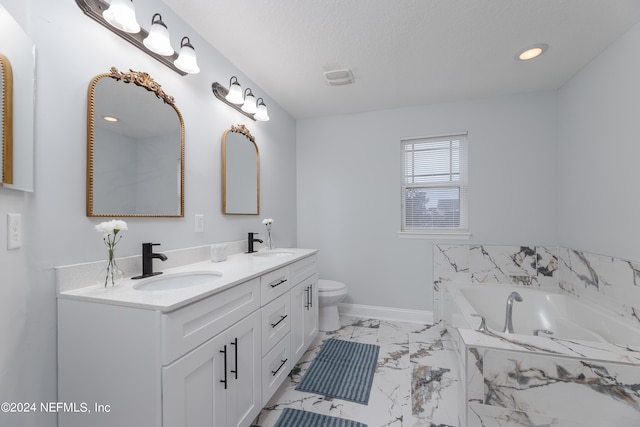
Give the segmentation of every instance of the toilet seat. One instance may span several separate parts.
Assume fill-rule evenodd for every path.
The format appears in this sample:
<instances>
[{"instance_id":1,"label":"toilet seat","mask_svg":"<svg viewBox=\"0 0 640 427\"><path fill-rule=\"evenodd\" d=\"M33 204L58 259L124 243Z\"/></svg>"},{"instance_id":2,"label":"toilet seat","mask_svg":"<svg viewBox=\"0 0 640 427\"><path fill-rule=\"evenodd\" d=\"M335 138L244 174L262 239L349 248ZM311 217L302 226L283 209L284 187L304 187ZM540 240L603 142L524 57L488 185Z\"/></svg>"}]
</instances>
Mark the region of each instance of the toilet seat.
<instances>
[{"instance_id":1,"label":"toilet seat","mask_svg":"<svg viewBox=\"0 0 640 427\"><path fill-rule=\"evenodd\" d=\"M324 279L318 279L318 290L320 293L325 292L331 292L340 291L347 288L345 284L337 281Z\"/></svg>"}]
</instances>

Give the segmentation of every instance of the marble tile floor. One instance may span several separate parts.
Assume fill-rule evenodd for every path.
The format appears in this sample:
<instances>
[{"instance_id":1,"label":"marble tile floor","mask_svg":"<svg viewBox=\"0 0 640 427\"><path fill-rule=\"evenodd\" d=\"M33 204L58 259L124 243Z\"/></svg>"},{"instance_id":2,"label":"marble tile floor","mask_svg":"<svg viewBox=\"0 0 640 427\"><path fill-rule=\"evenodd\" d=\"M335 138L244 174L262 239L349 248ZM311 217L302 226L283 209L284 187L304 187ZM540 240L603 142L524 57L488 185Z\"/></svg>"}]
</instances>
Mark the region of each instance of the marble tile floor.
<instances>
[{"instance_id":1,"label":"marble tile floor","mask_svg":"<svg viewBox=\"0 0 640 427\"><path fill-rule=\"evenodd\" d=\"M383 320L341 317L342 328L334 332L321 332L304 356L269 402L265 404L253 427L273 427L284 408L289 407L353 420L364 423L371 427L424 427L458 427L457 414L458 378L454 351L450 336L440 324L432 325L395 322ZM379 344L380 348L377 367L368 405L360 404L295 390L304 373L325 340L331 337L365 343Z\"/></svg>"}]
</instances>

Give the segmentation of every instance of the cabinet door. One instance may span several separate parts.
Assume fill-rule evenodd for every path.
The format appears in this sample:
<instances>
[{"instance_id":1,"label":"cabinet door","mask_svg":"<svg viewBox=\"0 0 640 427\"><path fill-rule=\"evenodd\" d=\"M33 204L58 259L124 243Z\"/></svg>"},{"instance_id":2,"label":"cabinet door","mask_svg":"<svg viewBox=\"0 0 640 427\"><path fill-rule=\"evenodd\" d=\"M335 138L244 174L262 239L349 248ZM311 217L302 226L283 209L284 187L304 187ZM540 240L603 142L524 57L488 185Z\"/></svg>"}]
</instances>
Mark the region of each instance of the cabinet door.
<instances>
[{"instance_id":1,"label":"cabinet door","mask_svg":"<svg viewBox=\"0 0 640 427\"><path fill-rule=\"evenodd\" d=\"M225 380L224 359L225 338L223 333L209 340L203 345L162 369L163 411L163 427L226 427L226 395L225 384L221 381ZM229 381L227 372L227 382Z\"/></svg>"},{"instance_id":2,"label":"cabinet door","mask_svg":"<svg viewBox=\"0 0 640 427\"><path fill-rule=\"evenodd\" d=\"M308 347L318 334L318 316L319 312L318 301L318 281L317 274L315 274L302 282L305 287L308 287L308 295L309 301L304 312L305 317L304 322L305 350Z\"/></svg>"},{"instance_id":3,"label":"cabinet door","mask_svg":"<svg viewBox=\"0 0 640 427\"><path fill-rule=\"evenodd\" d=\"M261 394L261 311L257 311L230 328L225 332L228 351L228 365L227 416L227 427L249 426L258 415L262 407Z\"/></svg>"},{"instance_id":4,"label":"cabinet door","mask_svg":"<svg viewBox=\"0 0 640 427\"><path fill-rule=\"evenodd\" d=\"M305 321L308 303L308 286L304 281L291 289L291 330L290 334L291 346L291 366L294 366L300 359L306 350L305 341Z\"/></svg>"}]
</instances>

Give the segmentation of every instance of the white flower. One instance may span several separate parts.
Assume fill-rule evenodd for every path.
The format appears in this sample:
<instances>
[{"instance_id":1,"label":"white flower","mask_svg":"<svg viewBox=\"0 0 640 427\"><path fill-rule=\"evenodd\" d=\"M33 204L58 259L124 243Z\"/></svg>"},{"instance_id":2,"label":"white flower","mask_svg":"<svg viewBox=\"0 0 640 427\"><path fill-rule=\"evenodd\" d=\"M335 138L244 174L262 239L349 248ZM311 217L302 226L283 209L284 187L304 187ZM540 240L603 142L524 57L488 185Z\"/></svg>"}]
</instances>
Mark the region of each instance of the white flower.
<instances>
[{"instance_id":1,"label":"white flower","mask_svg":"<svg viewBox=\"0 0 640 427\"><path fill-rule=\"evenodd\" d=\"M93 228L104 235L105 237L111 234L116 234L121 231L128 230L127 222L120 220L114 220L109 221L100 223Z\"/></svg>"},{"instance_id":2,"label":"white flower","mask_svg":"<svg viewBox=\"0 0 640 427\"><path fill-rule=\"evenodd\" d=\"M265 225L269 225L273 223L275 221L271 218L265 218L267 219L263 219L262 223Z\"/></svg>"}]
</instances>

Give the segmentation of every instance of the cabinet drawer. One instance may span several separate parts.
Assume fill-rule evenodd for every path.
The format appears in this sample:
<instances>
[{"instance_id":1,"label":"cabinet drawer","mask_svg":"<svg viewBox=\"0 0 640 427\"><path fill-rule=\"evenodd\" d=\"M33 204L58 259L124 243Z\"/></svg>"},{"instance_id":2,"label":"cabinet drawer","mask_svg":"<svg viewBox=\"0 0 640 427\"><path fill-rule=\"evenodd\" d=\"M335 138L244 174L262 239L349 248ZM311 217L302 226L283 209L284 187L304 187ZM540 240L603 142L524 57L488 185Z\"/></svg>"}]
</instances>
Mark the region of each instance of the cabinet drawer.
<instances>
[{"instance_id":1,"label":"cabinet drawer","mask_svg":"<svg viewBox=\"0 0 640 427\"><path fill-rule=\"evenodd\" d=\"M291 369L290 346L290 340L288 334L262 359L262 399L263 405L266 405L271 397L287 377Z\"/></svg>"},{"instance_id":2,"label":"cabinet drawer","mask_svg":"<svg viewBox=\"0 0 640 427\"><path fill-rule=\"evenodd\" d=\"M288 334L291 328L290 295L287 293L272 301L261 309L262 313L262 355L266 354L275 344Z\"/></svg>"},{"instance_id":3,"label":"cabinet drawer","mask_svg":"<svg viewBox=\"0 0 640 427\"><path fill-rule=\"evenodd\" d=\"M180 309L162 316L163 339L162 360L163 365L166 365L229 327L260 307L260 282L257 278L219 293Z\"/></svg>"},{"instance_id":4,"label":"cabinet drawer","mask_svg":"<svg viewBox=\"0 0 640 427\"><path fill-rule=\"evenodd\" d=\"M287 292L291 288L291 284L289 274L289 267L287 266L268 273L260 277L261 289L261 299L262 305L265 305L274 299Z\"/></svg>"},{"instance_id":5,"label":"cabinet drawer","mask_svg":"<svg viewBox=\"0 0 640 427\"><path fill-rule=\"evenodd\" d=\"M313 274L317 271L317 258L316 254L296 262L290 265L290 271L292 286L294 286L300 282Z\"/></svg>"}]
</instances>

